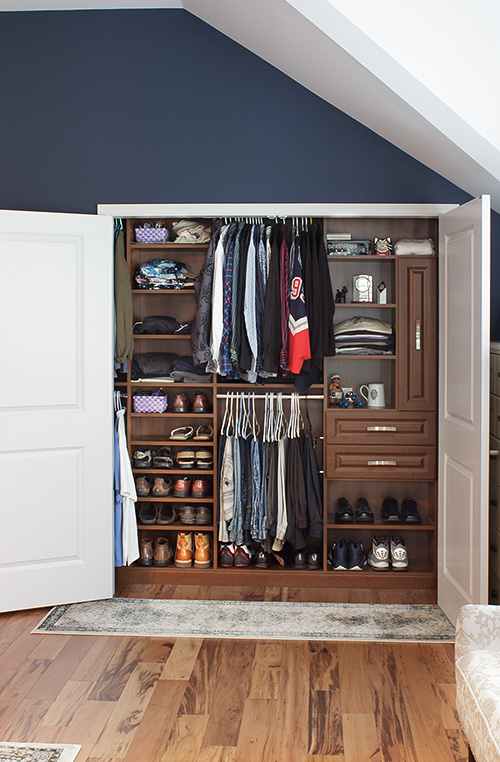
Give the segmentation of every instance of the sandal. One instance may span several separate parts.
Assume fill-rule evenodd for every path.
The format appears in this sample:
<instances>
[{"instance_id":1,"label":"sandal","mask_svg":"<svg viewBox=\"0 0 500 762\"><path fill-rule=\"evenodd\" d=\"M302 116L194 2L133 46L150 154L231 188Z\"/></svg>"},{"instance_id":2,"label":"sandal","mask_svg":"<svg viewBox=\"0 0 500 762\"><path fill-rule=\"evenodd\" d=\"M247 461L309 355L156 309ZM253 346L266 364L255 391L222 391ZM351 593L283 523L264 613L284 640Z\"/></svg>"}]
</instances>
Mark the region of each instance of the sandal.
<instances>
[{"instance_id":1,"label":"sandal","mask_svg":"<svg viewBox=\"0 0 500 762\"><path fill-rule=\"evenodd\" d=\"M133 454L134 468L150 468L151 466L152 459L150 450L136 450Z\"/></svg>"},{"instance_id":2,"label":"sandal","mask_svg":"<svg viewBox=\"0 0 500 762\"><path fill-rule=\"evenodd\" d=\"M185 440L193 438L194 432L193 427L187 426L183 427L180 427L173 430L170 434L170 439L175 440Z\"/></svg>"},{"instance_id":3,"label":"sandal","mask_svg":"<svg viewBox=\"0 0 500 762\"><path fill-rule=\"evenodd\" d=\"M208 424L205 424L198 427L196 434L193 438L195 440L211 440L213 437L213 430L212 426Z\"/></svg>"},{"instance_id":4,"label":"sandal","mask_svg":"<svg viewBox=\"0 0 500 762\"><path fill-rule=\"evenodd\" d=\"M200 469L211 469L213 465L213 456L211 451L205 449L201 449L196 452L196 467Z\"/></svg>"},{"instance_id":5,"label":"sandal","mask_svg":"<svg viewBox=\"0 0 500 762\"><path fill-rule=\"evenodd\" d=\"M153 455L152 461L155 468L159 468L172 469L174 466L174 460L172 456L172 452L171 447L165 446L158 449Z\"/></svg>"},{"instance_id":6,"label":"sandal","mask_svg":"<svg viewBox=\"0 0 500 762\"><path fill-rule=\"evenodd\" d=\"M178 467L182 469L191 469L195 467L195 454L194 450L186 449L178 452L175 459Z\"/></svg>"}]
</instances>

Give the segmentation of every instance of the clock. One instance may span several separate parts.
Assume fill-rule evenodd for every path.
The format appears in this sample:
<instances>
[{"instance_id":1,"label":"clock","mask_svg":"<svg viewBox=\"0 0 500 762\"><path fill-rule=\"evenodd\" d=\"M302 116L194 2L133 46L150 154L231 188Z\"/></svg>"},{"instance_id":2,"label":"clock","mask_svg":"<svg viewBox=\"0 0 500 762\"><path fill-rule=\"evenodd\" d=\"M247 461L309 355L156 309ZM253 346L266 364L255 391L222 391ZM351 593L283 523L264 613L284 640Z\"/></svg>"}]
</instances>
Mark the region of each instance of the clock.
<instances>
[{"instance_id":1,"label":"clock","mask_svg":"<svg viewBox=\"0 0 500 762\"><path fill-rule=\"evenodd\" d=\"M353 276L353 289L352 293L353 295L352 302L373 302L373 275L358 274Z\"/></svg>"}]
</instances>

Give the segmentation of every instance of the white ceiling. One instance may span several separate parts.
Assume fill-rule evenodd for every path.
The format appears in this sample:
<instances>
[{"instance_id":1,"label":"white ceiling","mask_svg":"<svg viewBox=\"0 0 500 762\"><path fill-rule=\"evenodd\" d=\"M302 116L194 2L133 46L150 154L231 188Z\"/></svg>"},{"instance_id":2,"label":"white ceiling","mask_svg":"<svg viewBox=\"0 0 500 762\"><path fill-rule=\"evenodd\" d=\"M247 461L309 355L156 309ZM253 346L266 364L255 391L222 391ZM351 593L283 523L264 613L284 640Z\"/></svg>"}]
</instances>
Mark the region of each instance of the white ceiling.
<instances>
[{"instance_id":1,"label":"white ceiling","mask_svg":"<svg viewBox=\"0 0 500 762\"><path fill-rule=\"evenodd\" d=\"M464 0L385 0L292 0L104 0L0 0L0 11L133 8L184 8L253 52L295 80L471 194L491 193L493 207L500 212L500 104L495 79L500 71L500 52L496 41L500 33L500 4L495 0L477 0L472 4Z\"/></svg>"}]
</instances>

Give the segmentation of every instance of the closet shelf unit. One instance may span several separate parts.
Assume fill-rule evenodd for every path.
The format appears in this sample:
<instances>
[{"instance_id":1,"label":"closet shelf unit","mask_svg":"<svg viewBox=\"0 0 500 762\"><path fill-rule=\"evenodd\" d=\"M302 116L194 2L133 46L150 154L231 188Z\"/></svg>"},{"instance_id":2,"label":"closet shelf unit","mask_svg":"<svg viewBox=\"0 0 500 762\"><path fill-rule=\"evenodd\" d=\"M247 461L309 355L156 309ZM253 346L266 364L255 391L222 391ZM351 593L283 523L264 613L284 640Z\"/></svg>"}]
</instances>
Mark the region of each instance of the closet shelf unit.
<instances>
[{"instance_id":1,"label":"closet shelf unit","mask_svg":"<svg viewBox=\"0 0 500 762\"><path fill-rule=\"evenodd\" d=\"M209 584L282 585L338 588L347 599L372 601L381 590L391 591L391 602L435 602L437 585L437 445L437 326L436 311L437 257L418 256L328 255L328 262L333 292L347 285L347 303L336 304L335 324L358 314L391 323L397 340L393 355L341 355L325 358L322 383L310 386L308 407L323 489L323 535L318 545L322 557L320 569L310 570L282 566L273 558L271 568L220 568L218 564L217 487L217 462L218 435L224 413L226 395L241 392L265 396L266 392L298 393L291 381L252 384L226 380L213 374L209 383L133 382L131 376L116 385L128 395L127 433L131 458L135 449L171 447L174 455L181 449L207 449L215 455L213 469L134 469L134 475L163 475L171 479L180 475L207 477L214 483L214 496L202 499L147 496L140 501L211 505L214 519L209 525L189 525L177 521L168 525L138 525L139 537L168 537L175 553L177 532L209 533L213 560L210 569L142 567L137 564L116 569L117 585L130 583ZM195 289L151 290L134 288L134 275L139 265L154 257L180 259L193 274L201 270L208 244L139 244L135 242L136 219L126 219L126 252L131 280L134 322L152 314L172 315L180 322L194 319L196 310ZM366 555L370 549L373 536L403 536L408 550L408 571L376 571L367 565L362 571L335 571L327 564L328 552L339 537L362 542ZM390 236L393 242L403 238L432 238L437 246L437 217L343 217L322 218L325 240L328 233L350 231L353 240ZM135 390L161 388L169 397L184 390L188 396L198 389L206 393L212 406L210 414L177 413L133 414L131 401ZM352 387L357 395L361 384L384 383L387 407L378 409L329 407L328 386L331 375L340 374L342 387ZM135 351L164 351L187 356L191 350L191 335L135 335ZM381 521L382 502L389 495L401 503L406 496L416 500L422 524L388 524ZM354 508L358 498L365 497L375 514L374 524L336 524L335 511L339 497L345 497ZM388 304L352 302L352 277L361 273L372 275L374 288L379 281L386 283ZM170 431L185 426L196 428L208 422L214 429L213 440L171 440ZM214 219L204 219L203 224L213 227ZM169 229L176 218L163 220Z\"/></svg>"}]
</instances>

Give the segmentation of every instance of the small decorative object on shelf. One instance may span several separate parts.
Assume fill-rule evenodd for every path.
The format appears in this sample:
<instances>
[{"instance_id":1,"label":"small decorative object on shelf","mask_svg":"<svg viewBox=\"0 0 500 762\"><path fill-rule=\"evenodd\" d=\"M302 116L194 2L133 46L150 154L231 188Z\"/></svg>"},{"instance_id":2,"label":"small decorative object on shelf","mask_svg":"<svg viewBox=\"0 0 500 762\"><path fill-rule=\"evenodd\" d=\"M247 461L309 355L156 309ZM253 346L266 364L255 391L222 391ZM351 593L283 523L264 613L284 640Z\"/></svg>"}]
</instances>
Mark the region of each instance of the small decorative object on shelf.
<instances>
[{"instance_id":1,"label":"small decorative object on shelf","mask_svg":"<svg viewBox=\"0 0 500 762\"><path fill-rule=\"evenodd\" d=\"M370 240L356 240L334 239L327 238L327 245L328 255L335 256L369 255L371 252L371 244Z\"/></svg>"},{"instance_id":2,"label":"small decorative object on shelf","mask_svg":"<svg viewBox=\"0 0 500 762\"><path fill-rule=\"evenodd\" d=\"M365 274L358 274L353 276L353 295L352 302L373 302L373 276Z\"/></svg>"},{"instance_id":3,"label":"small decorative object on shelf","mask_svg":"<svg viewBox=\"0 0 500 762\"><path fill-rule=\"evenodd\" d=\"M348 292L348 288L345 284L342 289L337 289L337 291L335 297L335 303L346 303L346 296Z\"/></svg>"},{"instance_id":4,"label":"small decorative object on shelf","mask_svg":"<svg viewBox=\"0 0 500 762\"><path fill-rule=\"evenodd\" d=\"M377 285L377 304L387 304L387 284L383 281Z\"/></svg>"},{"instance_id":5,"label":"small decorative object on shelf","mask_svg":"<svg viewBox=\"0 0 500 762\"><path fill-rule=\"evenodd\" d=\"M343 393L341 385L341 377L337 374L331 376L329 387L328 400L330 406L338 406L343 396Z\"/></svg>"},{"instance_id":6,"label":"small decorative object on shelf","mask_svg":"<svg viewBox=\"0 0 500 762\"><path fill-rule=\"evenodd\" d=\"M374 240L374 250L376 256L387 256L391 254L392 244L392 240L390 237L384 238L379 238L375 237Z\"/></svg>"},{"instance_id":7,"label":"small decorative object on shelf","mask_svg":"<svg viewBox=\"0 0 500 762\"><path fill-rule=\"evenodd\" d=\"M339 407L348 408L351 403L354 408L362 408L365 404L359 399L351 388L345 388L343 391L342 397L339 403Z\"/></svg>"}]
</instances>

